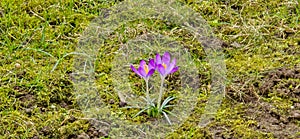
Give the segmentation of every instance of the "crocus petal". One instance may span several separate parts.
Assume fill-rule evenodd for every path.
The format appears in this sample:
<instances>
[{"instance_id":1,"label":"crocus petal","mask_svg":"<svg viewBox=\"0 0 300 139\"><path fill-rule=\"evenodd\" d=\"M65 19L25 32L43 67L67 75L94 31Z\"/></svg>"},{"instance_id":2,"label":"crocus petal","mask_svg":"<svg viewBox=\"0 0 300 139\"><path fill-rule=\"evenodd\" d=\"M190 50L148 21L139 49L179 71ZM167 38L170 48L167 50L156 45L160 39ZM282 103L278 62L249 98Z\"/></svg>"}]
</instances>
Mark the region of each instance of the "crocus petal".
<instances>
[{"instance_id":1,"label":"crocus petal","mask_svg":"<svg viewBox=\"0 0 300 139\"><path fill-rule=\"evenodd\" d=\"M178 67L174 67L169 73L171 74L175 72L180 68L177 66Z\"/></svg>"},{"instance_id":2,"label":"crocus petal","mask_svg":"<svg viewBox=\"0 0 300 139\"><path fill-rule=\"evenodd\" d=\"M145 78L147 74L146 73L143 67L139 67L138 70L139 74L140 72L141 77Z\"/></svg>"},{"instance_id":3,"label":"crocus petal","mask_svg":"<svg viewBox=\"0 0 300 139\"><path fill-rule=\"evenodd\" d=\"M166 64L167 65L169 65L170 61L170 54L167 52L165 52L162 58L162 62Z\"/></svg>"},{"instance_id":4,"label":"crocus petal","mask_svg":"<svg viewBox=\"0 0 300 139\"><path fill-rule=\"evenodd\" d=\"M161 57L159 53L157 53L156 56L156 64L161 64Z\"/></svg>"},{"instance_id":5,"label":"crocus petal","mask_svg":"<svg viewBox=\"0 0 300 139\"><path fill-rule=\"evenodd\" d=\"M170 73L172 69L176 66L176 59L174 58L173 60L168 66L166 70L167 73Z\"/></svg>"},{"instance_id":6,"label":"crocus petal","mask_svg":"<svg viewBox=\"0 0 300 139\"><path fill-rule=\"evenodd\" d=\"M147 63L143 60L141 60L140 63L140 67L145 67L143 66Z\"/></svg>"},{"instance_id":7,"label":"crocus petal","mask_svg":"<svg viewBox=\"0 0 300 139\"><path fill-rule=\"evenodd\" d=\"M133 71L140 76L141 76L141 75L133 65L130 66Z\"/></svg>"},{"instance_id":8,"label":"crocus petal","mask_svg":"<svg viewBox=\"0 0 300 139\"><path fill-rule=\"evenodd\" d=\"M151 69L155 69L156 68L156 64L154 60L155 59L150 59L149 62L149 71Z\"/></svg>"},{"instance_id":9,"label":"crocus petal","mask_svg":"<svg viewBox=\"0 0 300 139\"><path fill-rule=\"evenodd\" d=\"M161 75L161 76L165 76L165 69L163 65L159 64L158 67L157 65L158 71Z\"/></svg>"},{"instance_id":10,"label":"crocus petal","mask_svg":"<svg viewBox=\"0 0 300 139\"><path fill-rule=\"evenodd\" d=\"M152 69L148 72L147 77L150 77L155 71L155 69Z\"/></svg>"}]
</instances>

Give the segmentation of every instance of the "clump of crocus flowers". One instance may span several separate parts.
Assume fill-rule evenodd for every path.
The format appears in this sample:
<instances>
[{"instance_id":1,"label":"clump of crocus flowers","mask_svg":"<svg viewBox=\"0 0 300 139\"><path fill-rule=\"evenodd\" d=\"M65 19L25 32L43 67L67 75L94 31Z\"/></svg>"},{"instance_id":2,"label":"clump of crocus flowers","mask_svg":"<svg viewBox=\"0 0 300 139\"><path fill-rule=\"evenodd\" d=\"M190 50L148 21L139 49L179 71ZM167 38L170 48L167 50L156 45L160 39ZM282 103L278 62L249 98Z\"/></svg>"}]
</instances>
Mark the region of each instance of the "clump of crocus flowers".
<instances>
[{"instance_id":1,"label":"clump of crocus flowers","mask_svg":"<svg viewBox=\"0 0 300 139\"><path fill-rule=\"evenodd\" d=\"M132 65L130 66L133 71L145 80L146 84L146 96L147 106L145 107L134 116L138 116L140 114L145 111L151 116L156 117L162 113L167 120L170 125L172 123L171 122L168 117L167 114L171 114L175 116L174 114L167 110L165 109L174 105L169 105L167 104L176 97L171 97L171 96L167 97L161 104L163 93L163 86L166 76L175 72L179 69L176 65L176 59L171 60L171 57L169 52L165 52L162 57L160 54L156 54L156 55L155 59L150 59L148 65L147 64L144 60L141 60L138 69L137 69ZM151 99L149 93L149 79L155 72L156 70L160 74L161 82L159 93L157 100L157 105L155 105L154 100L156 99Z\"/></svg>"}]
</instances>

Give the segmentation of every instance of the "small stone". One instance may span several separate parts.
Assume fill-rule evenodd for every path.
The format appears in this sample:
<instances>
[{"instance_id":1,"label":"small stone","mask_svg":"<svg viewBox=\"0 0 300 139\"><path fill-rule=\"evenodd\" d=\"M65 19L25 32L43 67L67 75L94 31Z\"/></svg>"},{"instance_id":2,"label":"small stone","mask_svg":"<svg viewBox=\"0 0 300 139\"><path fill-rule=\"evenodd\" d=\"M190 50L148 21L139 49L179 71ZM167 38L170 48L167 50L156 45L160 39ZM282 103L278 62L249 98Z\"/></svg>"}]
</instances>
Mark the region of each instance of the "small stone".
<instances>
[{"instance_id":1,"label":"small stone","mask_svg":"<svg viewBox=\"0 0 300 139\"><path fill-rule=\"evenodd\" d=\"M50 107L50 108L55 109L56 107L56 106L52 104Z\"/></svg>"},{"instance_id":2,"label":"small stone","mask_svg":"<svg viewBox=\"0 0 300 139\"><path fill-rule=\"evenodd\" d=\"M97 131L93 131L93 134L94 136L98 136L98 132Z\"/></svg>"},{"instance_id":3,"label":"small stone","mask_svg":"<svg viewBox=\"0 0 300 139\"><path fill-rule=\"evenodd\" d=\"M19 63L16 63L15 66L15 68L19 69L21 66Z\"/></svg>"},{"instance_id":4,"label":"small stone","mask_svg":"<svg viewBox=\"0 0 300 139\"><path fill-rule=\"evenodd\" d=\"M112 99L110 99L109 102L110 104L114 104L116 102Z\"/></svg>"},{"instance_id":5,"label":"small stone","mask_svg":"<svg viewBox=\"0 0 300 139\"><path fill-rule=\"evenodd\" d=\"M296 119L300 119L300 111L298 110L294 110L296 111L292 111L290 118Z\"/></svg>"},{"instance_id":6,"label":"small stone","mask_svg":"<svg viewBox=\"0 0 300 139\"><path fill-rule=\"evenodd\" d=\"M32 109L28 108L26 110L25 108L25 113L31 115L32 113Z\"/></svg>"}]
</instances>

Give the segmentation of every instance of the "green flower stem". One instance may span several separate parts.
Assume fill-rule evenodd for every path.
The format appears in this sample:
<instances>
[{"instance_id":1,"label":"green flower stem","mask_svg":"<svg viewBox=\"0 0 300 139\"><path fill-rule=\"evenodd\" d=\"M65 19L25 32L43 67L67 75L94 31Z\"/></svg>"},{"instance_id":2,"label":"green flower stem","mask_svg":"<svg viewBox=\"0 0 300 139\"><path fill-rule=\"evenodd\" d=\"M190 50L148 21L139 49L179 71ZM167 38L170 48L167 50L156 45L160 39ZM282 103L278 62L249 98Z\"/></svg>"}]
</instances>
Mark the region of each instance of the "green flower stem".
<instances>
[{"instance_id":1,"label":"green flower stem","mask_svg":"<svg viewBox=\"0 0 300 139\"><path fill-rule=\"evenodd\" d=\"M157 105L157 108L160 109L161 101L163 92L163 88L164 80L165 77L161 77L161 81L160 92Z\"/></svg>"},{"instance_id":2,"label":"green flower stem","mask_svg":"<svg viewBox=\"0 0 300 139\"><path fill-rule=\"evenodd\" d=\"M149 94L149 87L148 80L145 80L146 84L146 96L148 105L150 105L150 101L151 101Z\"/></svg>"}]
</instances>

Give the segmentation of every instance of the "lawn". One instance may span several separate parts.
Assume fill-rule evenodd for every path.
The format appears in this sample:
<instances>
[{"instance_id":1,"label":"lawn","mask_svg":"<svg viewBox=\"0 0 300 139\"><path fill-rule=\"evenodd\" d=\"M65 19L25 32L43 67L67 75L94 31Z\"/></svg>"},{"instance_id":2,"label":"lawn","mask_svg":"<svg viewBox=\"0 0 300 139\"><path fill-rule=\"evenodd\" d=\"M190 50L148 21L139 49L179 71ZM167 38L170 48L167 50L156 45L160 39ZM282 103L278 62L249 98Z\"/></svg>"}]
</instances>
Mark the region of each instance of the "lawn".
<instances>
[{"instance_id":1,"label":"lawn","mask_svg":"<svg viewBox=\"0 0 300 139\"><path fill-rule=\"evenodd\" d=\"M197 139L202 138L300 138L300 5L298 0L274 0L262 1L235 0L231 1L217 0L178 0L179 10L172 12L174 8L164 6L169 3L157 4L162 0L156 0L157 8L152 11L145 4L141 7L135 6L126 6L126 1L100 0L49 0L45 2L36 0L0 0L0 7L0 82L0 138L76 138L80 139L89 138L114 138L119 133L139 136L143 138L183 138ZM137 68L140 60L154 58L156 53L162 54L168 50L177 60L179 67L179 71L167 76L165 81L166 86L164 98L168 96L175 96L174 100L169 103L176 106L167 110L173 111L179 119L176 126L168 126L163 116L154 117L145 111L138 115L139 109L131 108L130 102L141 101L139 96L143 96L145 91L145 82L129 68L131 63ZM159 92L153 88L160 85L154 81L160 77L156 72L151 79L150 89ZM137 129L143 131L149 131L140 126L151 123L151 133L134 133ZM216 45L211 45L207 39L209 33L205 34L207 28L213 35ZM225 89L214 97L214 87L220 83ZM182 18L177 17L167 18L177 12L183 14ZM113 9L132 10L125 14L118 14L119 11ZM203 114L210 122L200 126L203 121ZM204 29L196 36L193 28ZM147 18L150 13L159 18ZM181 21L183 25L187 22L194 26L182 26ZM109 16L114 20L105 22ZM167 11L165 15L158 10ZM194 22L190 19L202 19ZM203 39L194 39L202 35ZM215 106L210 102L219 102ZM137 126L128 127L128 123ZM100 29L105 23L110 23ZM135 92L130 97L130 91ZM151 97L156 97L153 92Z\"/></svg>"}]
</instances>

